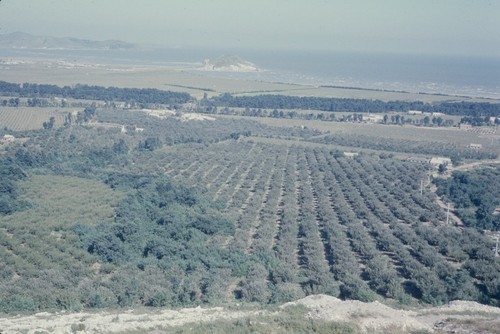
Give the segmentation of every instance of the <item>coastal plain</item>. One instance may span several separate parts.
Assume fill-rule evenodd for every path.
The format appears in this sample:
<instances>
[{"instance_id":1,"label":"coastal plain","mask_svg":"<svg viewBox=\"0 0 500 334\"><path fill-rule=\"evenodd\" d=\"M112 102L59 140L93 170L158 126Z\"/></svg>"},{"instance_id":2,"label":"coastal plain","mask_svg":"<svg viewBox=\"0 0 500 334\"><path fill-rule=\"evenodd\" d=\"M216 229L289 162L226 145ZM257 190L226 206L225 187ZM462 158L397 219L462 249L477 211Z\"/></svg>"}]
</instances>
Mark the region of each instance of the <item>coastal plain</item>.
<instances>
[{"instance_id":1,"label":"coastal plain","mask_svg":"<svg viewBox=\"0 0 500 334\"><path fill-rule=\"evenodd\" d=\"M0 58L0 77L5 81L22 84L26 82L44 84L66 85L71 86L82 84L126 88L153 88L178 92L186 92L197 98L201 98L206 94L210 97L224 93L230 93L234 95L278 94L282 95L316 97L336 98L375 99L383 101L420 101L430 103L434 102L453 101L487 102L500 103L500 100L487 98L420 93L416 92L390 91L357 88L353 87L320 86L259 80L254 77L236 76L229 73L216 73L198 70L196 66L176 65L169 66L153 65L140 65L117 63L97 63L75 59L74 60L49 58L10 58Z\"/></svg>"}]
</instances>

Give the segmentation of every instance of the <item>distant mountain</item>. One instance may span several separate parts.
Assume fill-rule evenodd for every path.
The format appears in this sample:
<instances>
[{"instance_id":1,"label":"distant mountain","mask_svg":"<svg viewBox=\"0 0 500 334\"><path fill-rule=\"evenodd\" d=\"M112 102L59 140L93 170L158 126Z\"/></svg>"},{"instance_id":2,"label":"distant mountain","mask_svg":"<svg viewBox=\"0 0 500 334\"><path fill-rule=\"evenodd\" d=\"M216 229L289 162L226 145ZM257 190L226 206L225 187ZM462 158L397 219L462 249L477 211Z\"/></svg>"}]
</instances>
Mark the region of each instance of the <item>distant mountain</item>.
<instances>
[{"instance_id":1,"label":"distant mountain","mask_svg":"<svg viewBox=\"0 0 500 334\"><path fill-rule=\"evenodd\" d=\"M223 55L213 60L207 59L204 61L201 70L209 71L230 72L256 72L263 71L258 66L237 56L233 55Z\"/></svg>"},{"instance_id":2,"label":"distant mountain","mask_svg":"<svg viewBox=\"0 0 500 334\"><path fill-rule=\"evenodd\" d=\"M13 48L14 49L74 49L72 50L95 49L103 50L110 49L131 49L136 47L137 45L117 40L96 41L69 37L64 37L38 36L20 32L13 32L15 33L4 34L0 34L0 48L7 49Z\"/></svg>"}]
</instances>

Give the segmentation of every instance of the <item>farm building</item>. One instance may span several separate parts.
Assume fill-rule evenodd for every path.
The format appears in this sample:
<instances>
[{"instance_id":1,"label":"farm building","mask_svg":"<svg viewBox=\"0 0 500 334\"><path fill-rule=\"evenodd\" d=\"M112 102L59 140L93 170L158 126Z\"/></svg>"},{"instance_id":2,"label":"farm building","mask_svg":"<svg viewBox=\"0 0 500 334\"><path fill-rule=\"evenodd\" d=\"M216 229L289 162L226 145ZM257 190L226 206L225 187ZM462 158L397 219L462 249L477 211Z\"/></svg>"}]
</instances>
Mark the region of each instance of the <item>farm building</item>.
<instances>
[{"instance_id":1,"label":"farm building","mask_svg":"<svg viewBox=\"0 0 500 334\"><path fill-rule=\"evenodd\" d=\"M451 159L446 157L434 157L430 159L430 164L437 166L442 164L446 166L447 165L452 165Z\"/></svg>"},{"instance_id":2,"label":"farm building","mask_svg":"<svg viewBox=\"0 0 500 334\"><path fill-rule=\"evenodd\" d=\"M482 149L482 144L478 144L473 143L469 144L469 148L474 150L478 150Z\"/></svg>"},{"instance_id":3,"label":"farm building","mask_svg":"<svg viewBox=\"0 0 500 334\"><path fill-rule=\"evenodd\" d=\"M459 128L464 130L468 130L472 128L472 125L467 123L460 123L459 126Z\"/></svg>"},{"instance_id":4,"label":"farm building","mask_svg":"<svg viewBox=\"0 0 500 334\"><path fill-rule=\"evenodd\" d=\"M408 114L413 115L420 115L424 112L417 110L410 110L409 109Z\"/></svg>"}]
</instances>

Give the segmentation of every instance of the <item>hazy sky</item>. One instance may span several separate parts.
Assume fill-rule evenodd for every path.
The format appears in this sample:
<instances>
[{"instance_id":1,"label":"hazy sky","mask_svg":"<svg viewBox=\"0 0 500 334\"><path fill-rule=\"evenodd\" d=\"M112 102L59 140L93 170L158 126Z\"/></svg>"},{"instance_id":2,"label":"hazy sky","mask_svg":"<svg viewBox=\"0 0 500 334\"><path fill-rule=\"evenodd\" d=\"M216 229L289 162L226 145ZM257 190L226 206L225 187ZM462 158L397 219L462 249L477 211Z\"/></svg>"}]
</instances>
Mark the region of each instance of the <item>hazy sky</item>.
<instances>
[{"instance_id":1,"label":"hazy sky","mask_svg":"<svg viewBox=\"0 0 500 334\"><path fill-rule=\"evenodd\" d=\"M212 46L234 48L275 48L318 49L353 51L371 51L436 53L491 56L500 57L500 0L247 0L79 0L0 0L0 33L22 31L38 35L69 36L98 40L113 39L135 42L162 44L168 46Z\"/></svg>"}]
</instances>

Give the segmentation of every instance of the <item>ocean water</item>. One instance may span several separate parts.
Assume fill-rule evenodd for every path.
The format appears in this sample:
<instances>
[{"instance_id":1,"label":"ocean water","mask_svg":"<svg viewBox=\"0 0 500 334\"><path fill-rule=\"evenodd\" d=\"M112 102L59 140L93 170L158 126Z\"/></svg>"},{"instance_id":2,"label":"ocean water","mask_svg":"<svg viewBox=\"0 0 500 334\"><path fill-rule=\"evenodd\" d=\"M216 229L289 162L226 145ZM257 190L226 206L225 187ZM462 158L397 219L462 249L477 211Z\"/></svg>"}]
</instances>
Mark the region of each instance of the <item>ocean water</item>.
<instances>
[{"instance_id":1,"label":"ocean water","mask_svg":"<svg viewBox=\"0 0 500 334\"><path fill-rule=\"evenodd\" d=\"M260 50L201 49L187 48L152 49L137 50L0 50L0 58L12 56L56 57L71 61L112 62L132 64L154 64L192 70L201 64L204 59L217 57L223 54L235 54L265 70L257 73L236 73L204 72L205 75L230 77L236 78L315 85L327 85L373 89L474 96L500 99L500 59L483 57L445 56L437 56L410 54L381 54L330 52Z\"/></svg>"},{"instance_id":2,"label":"ocean water","mask_svg":"<svg viewBox=\"0 0 500 334\"><path fill-rule=\"evenodd\" d=\"M292 53L283 58L271 60L270 66L282 72L294 73L297 79L311 84L356 87L387 90L478 96L500 98L500 59L442 56L413 55L375 54L343 53ZM262 58L263 64L266 58Z\"/></svg>"}]
</instances>

